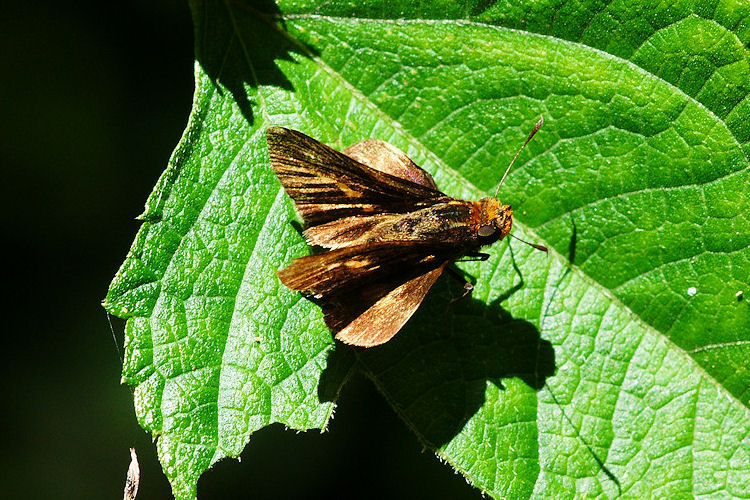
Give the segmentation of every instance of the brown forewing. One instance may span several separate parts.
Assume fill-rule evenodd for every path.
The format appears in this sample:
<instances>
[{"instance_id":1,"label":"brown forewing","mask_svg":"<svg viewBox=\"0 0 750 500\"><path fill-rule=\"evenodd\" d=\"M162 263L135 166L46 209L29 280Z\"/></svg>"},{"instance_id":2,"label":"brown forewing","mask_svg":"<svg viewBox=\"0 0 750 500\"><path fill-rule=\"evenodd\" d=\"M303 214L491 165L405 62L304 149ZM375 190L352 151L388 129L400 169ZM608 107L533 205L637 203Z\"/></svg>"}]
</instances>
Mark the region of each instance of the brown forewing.
<instances>
[{"instance_id":1,"label":"brown forewing","mask_svg":"<svg viewBox=\"0 0 750 500\"><path fill-rule=\"evenodd\" d=\"M329 249L337 249L347 246L364 244L372 240L373 232L383 225L391 223L408 214L397 214L387 213L369 216L351 216L310 227L303 232L308 244Z\"/></svg>"},{"instance_id":2,"label":"brown forewing","mask_svg":"<svg viewBox=\"0 0 750 500\"><path fill-rule=\"evenodd\" d=\"M369 167L299 132L281 127L270 127L266 132L271 165L288 195L293 199L298 210L303 219L313 225L354 215L371 215L385 212L400 213L411 211L420 202L426 202L445 196L434 187L422 184Z\"/></svg>"},{"instance_id":3,"label":"brown forewing","mask_svg":"<svg viewBox=\"0 0 750 500\"><path fill-rule=\"evenodd\" d=\"M350 292L374 287L376 283L387 283L392 289L415 277L419 276L442 266L445 262L456 258L453 248L447 245L417 242L386 241L360 245L349 246L320 254L307 256L296 259L286 268L276 273L281 281L289 288L307 293L326 300L330 297L339 296Z\"/></svg>"}]
</instances>

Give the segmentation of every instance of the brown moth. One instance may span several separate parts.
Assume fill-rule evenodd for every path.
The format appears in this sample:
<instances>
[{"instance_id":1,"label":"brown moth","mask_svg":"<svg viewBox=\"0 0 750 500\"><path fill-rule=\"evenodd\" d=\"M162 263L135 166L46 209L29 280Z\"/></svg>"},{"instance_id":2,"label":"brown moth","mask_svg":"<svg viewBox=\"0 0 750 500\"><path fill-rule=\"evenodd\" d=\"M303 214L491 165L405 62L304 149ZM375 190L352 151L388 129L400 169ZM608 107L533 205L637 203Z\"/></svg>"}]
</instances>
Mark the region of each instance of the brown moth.
<instances>
[{"instance_id":1,"label":"brown moth","mask_svg":"<svg viewBox=\"0 0 750 500\"><path fill-rule=\"evenodd\" d=\"M380 345L393 337L413 314L446 266L463 257L485 260L489 255L477 252L480 248L500 240L511 232L513 209L497 200L497 195L476 201L464 201L447 196L438 189L431 175L418 166L396 147L376 139L367 139L339 152L297 131L280 127L270 127L266 131L271 164L285 191L293 200L307 227L303 233L309 245L324 248L325 252L296 259L286 268L277 273L282 283L292 289L314 296L321 303L326 323L343 343L366 347ZM498 190L515 160L544 122L540 119L508 167L498 186ZM531 245L545 251L541 245Z\"/></svg>"}]
</instances>

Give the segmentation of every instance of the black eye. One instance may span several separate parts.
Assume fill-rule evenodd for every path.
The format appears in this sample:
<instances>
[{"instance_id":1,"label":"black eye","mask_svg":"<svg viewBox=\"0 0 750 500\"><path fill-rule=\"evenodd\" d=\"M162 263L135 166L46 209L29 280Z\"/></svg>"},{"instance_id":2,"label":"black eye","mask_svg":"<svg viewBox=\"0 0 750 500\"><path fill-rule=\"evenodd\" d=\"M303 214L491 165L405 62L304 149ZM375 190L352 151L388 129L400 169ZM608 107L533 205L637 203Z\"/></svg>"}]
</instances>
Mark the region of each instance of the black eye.
<instances>
[{"instance_id":1,"label":"black eye","mask_svg":"<svg viewBox=\"0 0 750 500\"><path fill-rule=\"evenodd\" d=\"M493 235L496 230L495 226L493 225L483 225L479 227L478 231L478 235L482 237L487 237Z\"/></svg>"}]
</instances>

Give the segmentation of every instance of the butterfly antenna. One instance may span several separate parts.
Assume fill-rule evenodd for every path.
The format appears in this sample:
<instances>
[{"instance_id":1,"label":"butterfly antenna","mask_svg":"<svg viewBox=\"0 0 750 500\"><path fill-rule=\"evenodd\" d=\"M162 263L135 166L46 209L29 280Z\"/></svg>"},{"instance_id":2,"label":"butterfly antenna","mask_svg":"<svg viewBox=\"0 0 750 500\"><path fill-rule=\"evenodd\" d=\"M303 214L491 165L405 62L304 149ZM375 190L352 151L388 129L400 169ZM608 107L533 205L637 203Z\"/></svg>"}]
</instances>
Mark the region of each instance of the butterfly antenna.
<instances>
[{"instance_id":1,"label":"butterfly antenna","mask_svg":"<svg viewBox=\"0 0 750 500\"><path fill-rule=\"evenodd\" d=\"M514 163L527 144L528 144L543 124L543 116L540 116L540 120L539 120L531 131L526 140L514 157L507 168L496 189L494 197L496 200L500 188L508 175Z\"/></svg>"},{"instance_id":2,"label":"butterfly antenna","mask_svg":"<svg viewBox=\"0 0 750 500\"><path fill-rule=\"evenodd\" d=\"M545 246L537 244L532 243L522 239L512 234L509 234L509 236L513 237L513 238L526 244L538 250L548 253L548 248Z\"/></svg>"}]
</instances>

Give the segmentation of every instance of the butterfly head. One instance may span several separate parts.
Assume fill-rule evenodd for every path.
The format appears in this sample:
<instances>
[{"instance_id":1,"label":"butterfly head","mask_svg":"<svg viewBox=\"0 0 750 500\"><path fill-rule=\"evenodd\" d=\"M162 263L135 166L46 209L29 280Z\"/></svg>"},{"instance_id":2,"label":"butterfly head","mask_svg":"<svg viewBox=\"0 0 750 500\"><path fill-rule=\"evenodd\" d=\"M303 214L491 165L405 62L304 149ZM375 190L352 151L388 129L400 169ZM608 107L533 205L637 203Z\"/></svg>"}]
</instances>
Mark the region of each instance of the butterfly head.
<instances>
[{"instance_id":1,"label":"butterfly head","mask_svg":"<svg viewBox=\"0 0 750 500\"><path fill-rule=\"evenodd\" d=\"M485 245L500 240L510 233L512 225L512 210L510 205L504 205L497 199L499 190L509 173L514 163L524 148L531 140L543 124L543 116L540 119L533 128L524 143L513 158L508 166L497 187L493 198L485 198L477 202L479 207L478 214L477 234L482 245ZM539 245L530 244L533 246L546 250L547 249Z\"/></svg>"},{"instance_id":2,"label":"butterfly head","mask_svg":"<svg viewBox=\"0 0 750 500\"><path fill-rule=\"evenodd\" d=\"M510 205L504 205L495 198L484 198L478 202L478 216L476 220L477 234L484 244L488 244L501 239L509 233L512 227L512 210Z\"/></svg>"}]
</instances>

